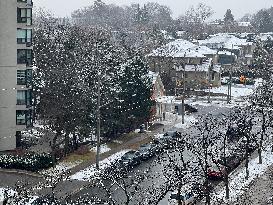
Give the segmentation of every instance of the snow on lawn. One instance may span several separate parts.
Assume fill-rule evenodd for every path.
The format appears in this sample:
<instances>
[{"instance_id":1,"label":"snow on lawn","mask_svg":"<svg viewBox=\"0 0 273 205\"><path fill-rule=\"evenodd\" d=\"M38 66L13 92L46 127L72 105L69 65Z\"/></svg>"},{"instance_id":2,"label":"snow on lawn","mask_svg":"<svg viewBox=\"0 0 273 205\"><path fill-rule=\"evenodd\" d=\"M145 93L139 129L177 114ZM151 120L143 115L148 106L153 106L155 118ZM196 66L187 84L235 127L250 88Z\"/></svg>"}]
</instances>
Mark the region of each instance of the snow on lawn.
<instances>
[{"instance_id":1,"label":"snow on lawn","mask_svg":"<svg viewBox=\"0 0 273 205\"><path fill-rule=\"evenodd\" d=\"M182 119L181 115L180 117L179 115L179 121L181 121L174 126L177 128L181 128L183 129L188 128L194 125L197 121L198 120L193 117L194 116L187 115L185 115L184 122L184 124L181 123Z\"/></svg>"},{"instance_id":2,"label":"snow on lawn","mask_svg":"<svg viewBox=\"0 0 273 205\"><path fill-rule=\"evenodd\" d=\"M253 93L253 89L256 87L252 85L233 85L231 89L231 94L232 96L238 98L236 97L241 97L251 95ZM213 87L210 91L213 93L219 93L228 94L228 86L226 85L218 87ZM204 91L209 92L209 90L207 89Z\"/></svg>"},{"instance_id":3,"label":"snow on lawn","mask_svg":"<svg viewBox=\"0 0 273 205\"><path fill-rule=\"evenodd\" d=\"M100 153L102 153L100 154L105 153L111 150L106 144L101 144L100 149ZM90 151L95 152L97 151L97 147L92 147L90 150Z\"/></svg>"},{"instance_id":4,"label":"snow on lawn","mask_svg":"<svg viewBox=\"0 0 273 205\"><path fill-rule=\"evenodd\" d=\"M78 165L83 162L81 161L76 161L74 162L61 162L54 167L50 168L45 170L39 171L40 174L52 176L57 176L68 171L69 170Z\"/></svg>"},{"instance_id":5,"label":"snow on lawn","mask_svg":"<svg viewBox=\"0 0 273 205\"><path fill-rule=\"evenodd\" d=\"M90 181L94 175L95 175L101 172L102 171L112 163L116 161L116 160L122 158L120 157L126 153L126 152L130 151L129 149L127 150L123 150L119 152L114 154L107 158L101 161L100 162L100 170L98 170L96 169L96 165L94 164L89 167L85 168L85 169L78 172L71 176L70 175L70 179L84 181Z\"/></svg>"},{"instance_id":6,"label":"snow on lawn","mask_svg":"<svg viewBox=\"0 0 273 205\"><path fill-rule=\"evenodd\" d=\"M225 188L223 188L219 191L213 194L212 198L216 201L219 201L232 202L236 201L238 197L243 194L244 191L248 188L250 184L254 179L259 177L262 176L269 166L273 164L273 155L271 151L271 147L269 145L264 152L263 150L262 156L263 158L263 162L262 164L258 164L258 157L255 158L249 161L249 179L245 180L246 172L245 167L241 167L237 170L231 173L229 181L230 191L230 199L227 201L225 198Z\"/></svg>"}]
</instances>

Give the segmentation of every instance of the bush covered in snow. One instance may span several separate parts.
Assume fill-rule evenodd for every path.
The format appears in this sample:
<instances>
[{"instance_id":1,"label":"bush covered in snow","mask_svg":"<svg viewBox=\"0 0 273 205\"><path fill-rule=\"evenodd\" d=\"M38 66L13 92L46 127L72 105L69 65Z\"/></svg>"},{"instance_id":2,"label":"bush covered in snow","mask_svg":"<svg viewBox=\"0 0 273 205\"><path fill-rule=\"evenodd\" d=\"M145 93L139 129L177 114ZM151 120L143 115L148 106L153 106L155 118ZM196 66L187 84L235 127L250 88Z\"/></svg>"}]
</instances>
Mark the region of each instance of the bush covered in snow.
<instances>
[{"instance_id":1,"label":"bush covered in snow","mask_svg":"<svg viewBox=\"0 0 273 205\"><path fill-rule=\"evenodd\" d=\"M13 155L7 154L0 155L0 168L19 169L31 171L37 171L41 169L48 168L52 166L53 166L52 157L50 154L44 154L46 153L40 154L32 153L28 153L26 154L21 156L17 155Z\"/></svg>"}]
</instances>

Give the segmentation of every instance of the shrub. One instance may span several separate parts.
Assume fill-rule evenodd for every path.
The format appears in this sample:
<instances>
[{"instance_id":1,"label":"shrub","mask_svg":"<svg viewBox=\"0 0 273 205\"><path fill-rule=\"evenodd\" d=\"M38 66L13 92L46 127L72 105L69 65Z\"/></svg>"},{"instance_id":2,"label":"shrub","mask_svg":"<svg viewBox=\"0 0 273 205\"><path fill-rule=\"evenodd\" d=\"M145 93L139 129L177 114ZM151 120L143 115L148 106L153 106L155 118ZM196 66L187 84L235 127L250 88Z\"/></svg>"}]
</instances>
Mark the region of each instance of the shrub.
<instances>
[{"instance_id":1,"label":"shrub","mask_svg":"<svg viewBox=\"0 0 273 205\"><path fill-rule=\"evenodd\" d=\"M41 169L48 168L52 166L53 166L52 158L50 154L43 153L43 154L32 153L28 153L26 154L21 156L17 155L13 155L7 154L0 155L0 167L2 168L15 169L19 169L31 171L37 171Z\"/></svg>"}]
</instances>

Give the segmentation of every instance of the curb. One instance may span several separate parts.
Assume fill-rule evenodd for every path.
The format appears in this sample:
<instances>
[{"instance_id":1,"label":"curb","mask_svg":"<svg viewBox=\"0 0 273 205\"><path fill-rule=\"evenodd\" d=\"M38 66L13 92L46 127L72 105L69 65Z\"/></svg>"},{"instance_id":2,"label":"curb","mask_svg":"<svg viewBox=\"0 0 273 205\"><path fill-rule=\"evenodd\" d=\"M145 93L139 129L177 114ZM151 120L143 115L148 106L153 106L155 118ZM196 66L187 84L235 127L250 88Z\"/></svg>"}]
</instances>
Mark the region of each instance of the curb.
<instances>
[{"instance_id":1,"label":"curb","mask_svg":"<svg viewBox=\"0 0 273 205\"><path fill-rule=\"evenodd\" d=\"M5 173L17 174L21 174L22 176L22 174L30 176L39 178L43 178L43 176L39 174L35 173L27 172L29 171L18 170L6 169L0 168L0 172Z\"/></svg>"}]
</instances>

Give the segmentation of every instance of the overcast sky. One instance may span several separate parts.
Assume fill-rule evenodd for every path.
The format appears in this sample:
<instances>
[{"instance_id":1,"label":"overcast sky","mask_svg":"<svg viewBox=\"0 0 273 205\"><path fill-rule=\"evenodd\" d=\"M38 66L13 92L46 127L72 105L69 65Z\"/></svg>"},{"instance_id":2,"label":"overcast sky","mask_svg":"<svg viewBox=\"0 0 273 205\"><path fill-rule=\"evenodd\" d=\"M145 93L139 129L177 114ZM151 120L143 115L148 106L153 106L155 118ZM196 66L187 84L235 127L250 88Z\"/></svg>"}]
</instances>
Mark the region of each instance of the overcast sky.
<instances>
[{"instance_id":1,"label":"overcast sky","mask_svg":"<svg viewBox=\"0 0 273 205\"><path fill-rule=\"evenodd\" d=\"M229 7L232 11L232 12L236 19L241 17L247 13L253 13L263 8L268 8L273 6L273 0L103 0L106 4L114 3L118 5L129 5L132 3L138 3L142 4L146 2L157 2L161 4L169 6L173 12L173 16L176 17L183 13L192 5L196 5L201 2L211 6L215 13L212 18L214 19L219 18L223 18L224 14ZM36 7L41 7L45 8L49 10L57 16L62 17L70 17L71 12L77 9L85 7L93 4L94 0L33 0Z\"/></svg>"}]
</instances>

